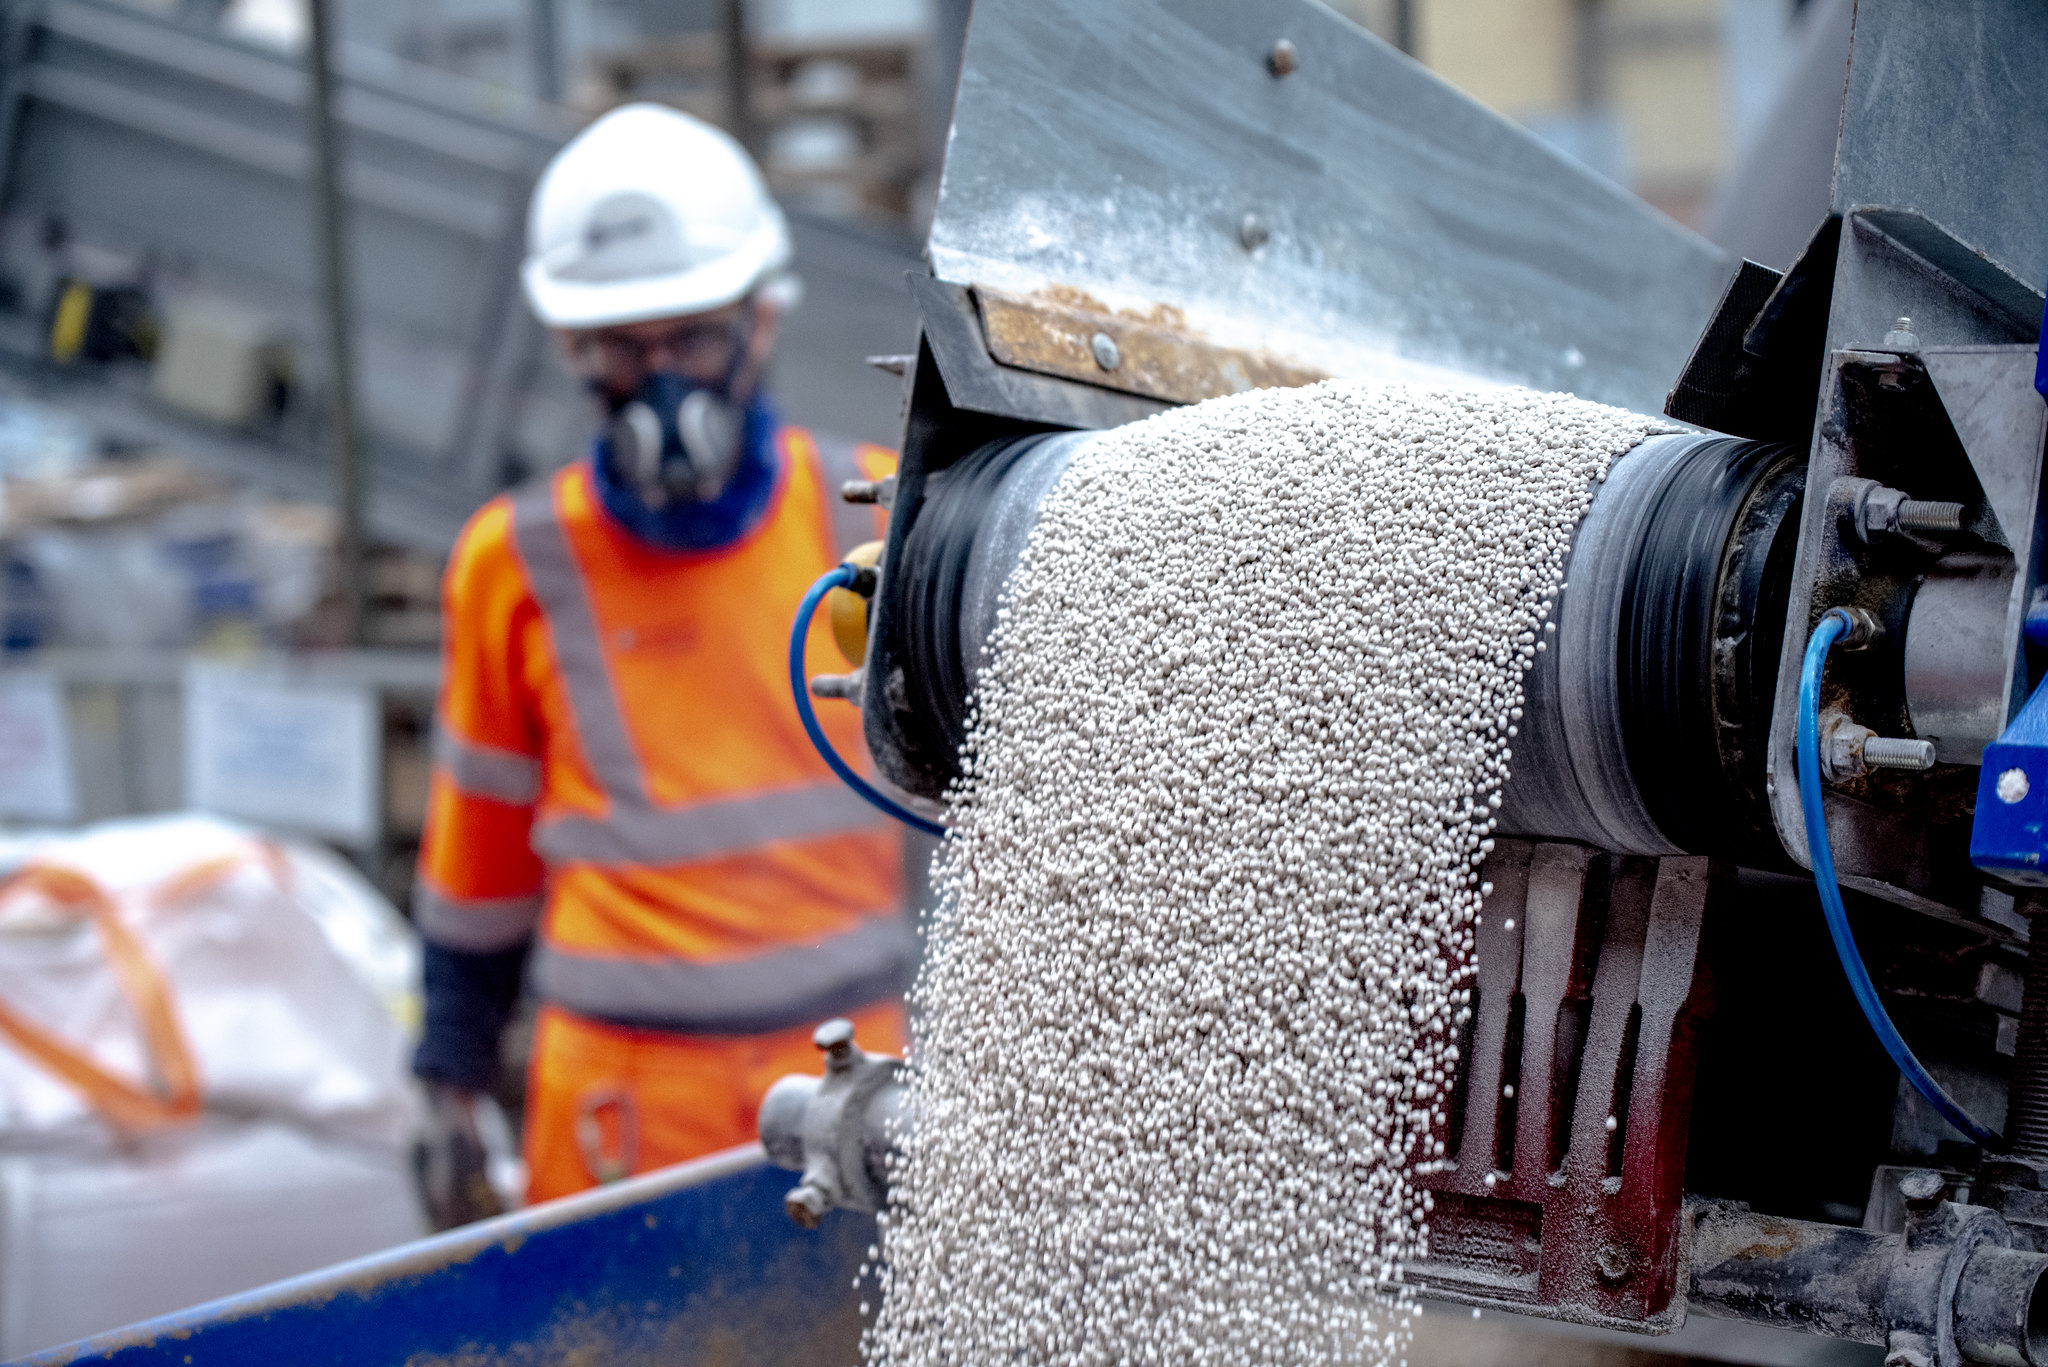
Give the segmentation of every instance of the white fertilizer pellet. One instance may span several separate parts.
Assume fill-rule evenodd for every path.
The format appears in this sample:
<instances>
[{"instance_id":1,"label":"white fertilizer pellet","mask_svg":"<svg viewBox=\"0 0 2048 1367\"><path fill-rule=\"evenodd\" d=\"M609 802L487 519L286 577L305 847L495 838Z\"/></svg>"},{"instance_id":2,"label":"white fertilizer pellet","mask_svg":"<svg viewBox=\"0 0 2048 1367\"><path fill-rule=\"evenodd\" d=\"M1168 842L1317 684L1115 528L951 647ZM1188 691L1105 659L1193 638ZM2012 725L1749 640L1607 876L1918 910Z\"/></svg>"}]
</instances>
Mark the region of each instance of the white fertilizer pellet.
<instances>
[{"instance_id":1,"label":"white fertilizer pellet","mask_svg":"<svg viewBox=\"0 0 2048 1367\"><path fill-rule=\"evenodd\" d=\"M1431 1134L1448 1099L1482 893L1476 878L1511 760L1509 737L1576 524L1610 461L1655 428L1650 420L1566 396L1337 383L1214 400L1117 431L1085 449L1050 497L1007 594L953 800L928 963L913 996L921 1017L912 1086L919 1117L885 1217L883 1299L867 1348L879 1365L1399 1362L1410 1332L1397 1269L1426 1250L1430 1201L1414 1180L1442 1156Z\"/></svg>"}]
</instances>

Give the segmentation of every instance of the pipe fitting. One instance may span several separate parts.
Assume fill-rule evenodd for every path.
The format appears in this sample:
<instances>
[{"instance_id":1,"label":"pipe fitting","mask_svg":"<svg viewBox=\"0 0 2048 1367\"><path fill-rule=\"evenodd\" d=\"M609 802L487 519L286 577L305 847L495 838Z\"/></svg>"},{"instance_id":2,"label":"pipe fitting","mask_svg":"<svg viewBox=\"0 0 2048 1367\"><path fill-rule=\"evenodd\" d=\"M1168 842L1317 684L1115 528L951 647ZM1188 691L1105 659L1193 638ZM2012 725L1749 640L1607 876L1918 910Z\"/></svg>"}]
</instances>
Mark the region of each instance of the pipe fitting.
<instances>
[{"instance_id":1,"label":"pipe fitting","mask_svg":"<svg viewBox=\"0 0 2048 1367\"><path fill-rule=\"evenodd\" d=\"M853 1024L842 1017L821 1024L812 1038L825 1057L824 1077L791 1074L774 1083L763 1100L758 1123L760 1139L771 1163L803 1173L801 1181L784 1198L785 1210L798 1225L814 1229L834 1207L874 1213L886 1202L890 1161L910 1125L903 1062L893 1057L869 1055L855 1042Z\"/></svg>"}]
</instances>

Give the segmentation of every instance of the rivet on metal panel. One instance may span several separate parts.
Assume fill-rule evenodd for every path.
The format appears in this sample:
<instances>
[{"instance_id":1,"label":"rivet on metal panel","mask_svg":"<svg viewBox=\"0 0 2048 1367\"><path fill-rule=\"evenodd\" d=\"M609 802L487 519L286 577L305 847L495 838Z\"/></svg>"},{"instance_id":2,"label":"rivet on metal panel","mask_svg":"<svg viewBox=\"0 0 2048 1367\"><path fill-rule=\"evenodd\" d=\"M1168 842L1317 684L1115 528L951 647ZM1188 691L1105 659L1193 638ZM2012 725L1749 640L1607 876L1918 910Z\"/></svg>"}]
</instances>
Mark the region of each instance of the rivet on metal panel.
<instances>
[{"instance_id":1,"label":"rivet on metal panel","mask_svg":"<svg viewBox=\"0 0 2048 1367\"><path fill-rule=\"evenodd\" d=\"M1096 364L1104 371L1113 371L1118 368L1121 358L1116 342L1104 332L1095 332L1090 339L1090 348Z\"/></svg>"},{"instance_id":2,"label":"rivet on metal panel","mask_svg":"<svg viewBox=\"0 0 2048 1367\"><path fill-rule=\"evenodd\" d=\"M1266 243L1270 238L1270 230L1265 222L1257 213L1247 212L1240 221L1238 227L1238 237L1241 244L1247 251L1255 251Z\"/></svg>"},{"instance_id":3,"label":"rivet on metal panel","mask_svg":"<svg viewBox=\"0 0 2048 1367\"><path fill-rule=\"evenodd\" d=\"M1294 43L1284 38L1277 41L1270 50L1267 57L1267 65L1270 73L1276 77L1286 77L1298 68L1298 55Z\"/></svg>"}]
</instances>

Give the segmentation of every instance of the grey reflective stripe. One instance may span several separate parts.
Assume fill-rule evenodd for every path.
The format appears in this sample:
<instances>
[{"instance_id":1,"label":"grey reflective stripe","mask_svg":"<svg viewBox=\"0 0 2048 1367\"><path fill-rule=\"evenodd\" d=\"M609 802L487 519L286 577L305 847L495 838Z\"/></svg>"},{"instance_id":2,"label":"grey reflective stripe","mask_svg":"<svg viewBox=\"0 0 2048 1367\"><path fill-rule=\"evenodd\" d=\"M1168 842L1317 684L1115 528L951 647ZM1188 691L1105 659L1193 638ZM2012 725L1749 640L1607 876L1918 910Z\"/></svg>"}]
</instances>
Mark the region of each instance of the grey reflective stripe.
<instances>
[{"instance_id":1,"label":"grey reflective stripe","mask_svg":"<svg viewBox=\"0 0 2048 1367\"><path fill-rule=\"evenodd\" d=\"M604 817L562 816L538 822L532 838L533 848L549 861L606 864L666 865L743 852L774 841L809 839L874 828L880 823L873 807L835 780L729 798L708 800L669 810L616 803Z\"/></svg>"},{"instance_id":2,"label":"grey reflective stripe","mask_svg":"<svg viewBox=\"0 0 2048 1367\"><path fill-rule=\"evenodd\" d=\"M533 593L546 618L560 676L568 696L578 737L595 778L616 805L648 805L640 759L632 744L602 646L588 589L554 504L554 478L524 488L512 498L514 540Z\"/></svg>"},{"instance_id":3,"label":"grey reflective stripe","mask_svg":"<svg viewBox=\"0 0 2048 1367\"><path fill-rule=\"evenodd\" d=\"M851 1011L902 991L908 984L916 957L916 939L905 921L894 916L864 921L859 927L814 945L779 949L742 959L711 962L601 955L571 951L544 942L536 950L530 979L541 999L594 1019L634 1026L703 1034L757 1034L806 1025Z\"/></svg>"},{"instance_id":4,"label":"grey reflective stripe","mask_svg":"<svg viewBox=\"0 0 2048 1367\"><path fill-rule=\"evenodd\" d=\"M413 897L413 917L420 932L427 941L444 948L470 952L492 952L510 948L531 938L543 912L543 894L509 898L471 899L448 898L419 883Z\"/></svg>"},{"instance_id":5,"label":"grey reflective stripe","mask_svg":"<svg viewBox=\"0 0 2048 1367\"><path fill-rule=\"evenodd\" d=\"M532 805L538 800L542 776L539 760L516 752L470 742L437 724L433 740L433 758L455 785L466 793L514 805Z\"/></svg>"},{"instance_id":6,"label":"grey reflective stripe","mask_svg":"<svg viewBox=\"0 0 2048 1367\"><path fill-rule=\"evenodd\" d=\"M840 495L846 481L867 478L854 456L858 443L839 437L813 432L812 436L819 455L819 473L831 518L835 553L842 556L860 544L879 539L875 505L848 504Z\"/></svg>"}]
</instances>

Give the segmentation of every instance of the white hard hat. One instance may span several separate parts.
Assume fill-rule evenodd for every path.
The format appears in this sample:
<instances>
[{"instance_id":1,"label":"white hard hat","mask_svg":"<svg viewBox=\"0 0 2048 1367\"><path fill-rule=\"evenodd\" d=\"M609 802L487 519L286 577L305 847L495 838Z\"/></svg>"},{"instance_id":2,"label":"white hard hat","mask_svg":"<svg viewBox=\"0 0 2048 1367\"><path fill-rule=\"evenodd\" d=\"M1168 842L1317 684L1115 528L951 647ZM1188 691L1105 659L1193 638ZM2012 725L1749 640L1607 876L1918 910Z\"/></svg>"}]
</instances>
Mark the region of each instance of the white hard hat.
<instances>
[{"instance_id":1,"label":"white hard hat","mask_svg":"<svg viewBox=\"0 0 2048 1367\"><path fill-rule=\"evenodd\" d=\"M544 324L564 328L592 328L710 311L732 303L786 272L791 252L787 225L747 152L728 134L683 112L641 102L620 107L598 119L558 152L540 177L529 211L528 252L521 275L529 302Z\"/></svg>"}]
</instances>

